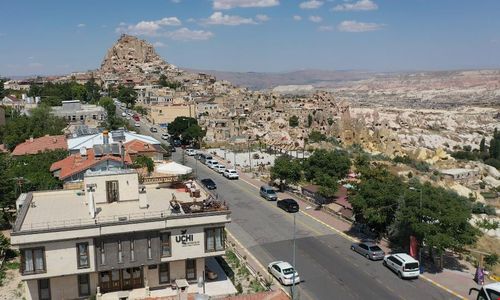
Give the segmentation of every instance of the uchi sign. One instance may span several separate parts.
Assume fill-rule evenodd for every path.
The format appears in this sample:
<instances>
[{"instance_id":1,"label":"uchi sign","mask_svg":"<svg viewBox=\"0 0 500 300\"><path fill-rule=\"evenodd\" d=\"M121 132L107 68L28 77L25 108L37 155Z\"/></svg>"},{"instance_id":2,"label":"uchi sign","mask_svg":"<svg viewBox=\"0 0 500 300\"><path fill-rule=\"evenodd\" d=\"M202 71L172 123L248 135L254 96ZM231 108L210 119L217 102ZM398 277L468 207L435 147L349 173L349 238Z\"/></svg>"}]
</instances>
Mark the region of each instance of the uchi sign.
<instances>
[{"instance_id":1,"label":"uchi sign","mask_svg":"<svg viewBox=\"0 0 500 300\"><path fill-rule=\"evenodd\" d=\"M177 235L175 238L176 243L180 243L182 246L183 247L197 246L201 244L200 243L199 241L194 241L194 235L192 234L187 234L187 230L181 230L181 235Z\"/></svg>"}]
</instances>

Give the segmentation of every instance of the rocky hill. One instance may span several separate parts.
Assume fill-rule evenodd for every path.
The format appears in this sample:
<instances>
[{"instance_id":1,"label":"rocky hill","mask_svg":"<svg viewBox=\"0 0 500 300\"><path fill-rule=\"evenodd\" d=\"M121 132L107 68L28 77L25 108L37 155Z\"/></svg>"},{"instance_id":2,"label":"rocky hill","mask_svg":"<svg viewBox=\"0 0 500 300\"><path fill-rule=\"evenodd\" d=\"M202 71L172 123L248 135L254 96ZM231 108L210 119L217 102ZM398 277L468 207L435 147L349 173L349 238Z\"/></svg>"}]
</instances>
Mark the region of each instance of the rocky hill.
<instances>
[{"instance_id":1,"label":"rocky hill","mask_svg":"<svg viewBox=\"0 0 500 300\"><path fill-rule=\"evenodd\" d=\"M133 74L144 73L149 73L170 68L170 65L161 58L156 52L153 46L145 41L129 35L123 34L119 39L108 51L101 65L100 72L105 73L129 73Z\"/></svg>"}]
</instances>

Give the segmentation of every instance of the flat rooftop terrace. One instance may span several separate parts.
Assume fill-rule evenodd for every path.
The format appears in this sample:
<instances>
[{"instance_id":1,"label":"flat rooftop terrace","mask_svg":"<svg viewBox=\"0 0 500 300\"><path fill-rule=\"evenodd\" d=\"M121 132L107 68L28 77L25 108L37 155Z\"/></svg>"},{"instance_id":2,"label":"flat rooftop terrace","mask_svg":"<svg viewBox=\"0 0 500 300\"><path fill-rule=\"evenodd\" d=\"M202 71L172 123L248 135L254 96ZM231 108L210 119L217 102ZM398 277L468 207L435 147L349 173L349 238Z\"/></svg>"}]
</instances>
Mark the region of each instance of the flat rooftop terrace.
<instances>
[{"instance_id":1,"label":"flat rooftop terrace","mask_svg":"<svg viewBox=\"0 0 500 300\"><path fill-rule=\"evenodd\" d=\"M186 217L193 214L228 211L228 207L219 201L206 201L204 203L212 203L208 206L203 204L209 196L200 188L201 194L199 198L191 198L190 194L181 189L163 188L157 188L157 185L146 185L144 192L139 194L140 199L96 204L96 213L95 218L91 218L88 202L89 195L79 190L66 190L35 192L26 195L26 201L19 213L14 228L14 232L34 231L92 226L125 222L143 221L166 218L173 216ZM172 209L171 202L173 195L179 203L178 210ZM145 203L147 198L147 207L140 208L140 202ZM186 209L193 206L202 208L200 210L194 210Z\"/></svg>"}]
</instances>

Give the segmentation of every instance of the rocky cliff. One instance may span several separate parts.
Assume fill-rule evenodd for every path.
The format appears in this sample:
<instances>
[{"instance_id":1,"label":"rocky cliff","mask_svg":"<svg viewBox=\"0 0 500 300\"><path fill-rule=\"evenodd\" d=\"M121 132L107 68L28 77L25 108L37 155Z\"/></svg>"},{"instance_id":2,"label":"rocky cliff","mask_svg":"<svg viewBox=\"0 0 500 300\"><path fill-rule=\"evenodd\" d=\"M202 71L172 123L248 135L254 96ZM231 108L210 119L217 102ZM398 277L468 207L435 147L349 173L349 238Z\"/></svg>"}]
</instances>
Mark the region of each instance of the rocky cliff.
<instances>
[{"instance_id":1,"label":"rocky cliff","mask_svg":"<svg viewBox=\"0 0 500 300\"><path fill-rule=\"evenodd\" d=\"M164 61L156 52L153 46L145 41L129 35L123 34L115 44L108 51L101 65L100 71L104 73L148 73L169 68L169 64Z\"/></svg>"}]
</instances>

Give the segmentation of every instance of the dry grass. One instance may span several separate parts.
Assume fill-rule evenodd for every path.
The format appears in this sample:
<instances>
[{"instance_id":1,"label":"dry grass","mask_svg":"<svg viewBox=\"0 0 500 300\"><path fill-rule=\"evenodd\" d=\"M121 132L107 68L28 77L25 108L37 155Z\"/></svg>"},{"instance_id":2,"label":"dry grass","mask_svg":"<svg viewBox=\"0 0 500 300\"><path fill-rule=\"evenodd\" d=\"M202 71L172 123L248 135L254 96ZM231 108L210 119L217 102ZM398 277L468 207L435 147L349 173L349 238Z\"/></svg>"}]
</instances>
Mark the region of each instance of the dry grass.
<instances>
[{"instance_id":1,"label":"dry grass","mask_svg":"<svg viewBox=\"0 0 500 300\"><path fill-rule=\"evenodd\" d=\"M478 241L474 248L473 249L489 253L491 253L495 252L500 255L500 239L490 237L486 235L483 235ZM500 264L497 264L492 270L496 275L500 275Z\"/></svg>"}]
</instances>

